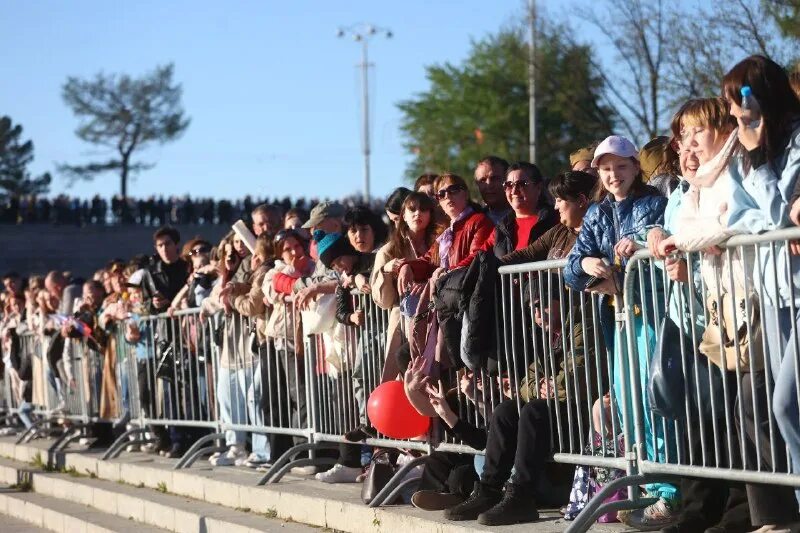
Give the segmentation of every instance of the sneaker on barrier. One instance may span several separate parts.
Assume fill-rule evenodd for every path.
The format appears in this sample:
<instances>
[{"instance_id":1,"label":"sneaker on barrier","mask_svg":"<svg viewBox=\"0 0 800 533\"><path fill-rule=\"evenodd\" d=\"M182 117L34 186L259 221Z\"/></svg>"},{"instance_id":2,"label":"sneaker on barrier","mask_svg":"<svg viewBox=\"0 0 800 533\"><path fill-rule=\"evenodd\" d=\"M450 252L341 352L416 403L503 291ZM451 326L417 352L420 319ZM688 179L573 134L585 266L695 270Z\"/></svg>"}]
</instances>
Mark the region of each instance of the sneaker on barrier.
<instances>
[{"instance_id":1,"label":"sneaker on barrier","mask_svg":"<svg viewBox=\"0 0 800 533\"><path fill-rule=\"evenodd\" d=\"M324 472L319 473L314 476L316 480L327 483L355 483L358 477L361 473L361 468L355 467L348 467L338 463L330 469Z\"/></svg>"},{"instance_id":2,"label":"sneaker on barrier","mask_svg":"<svg viewBox=\"0 0 800 533\"><path fill-rule=\"evenodd\" d=\"M643 509L638 509L620 517L618 513L618 518L625 524L641 531L652 531L659 530L675 522L679 518L678 513L667 500L659 497L658 501Z\"/></svg>"},{"instance_id":3,"label":"sneaker on barrier","mask_svg":"<svg viewBox=\"0 0 800 533\"><path fill-rule=\"evenodd\" d=\"M246 452L242 449L237 446L231 446L225 454L218 457L210 463L215 466L231 466L235 465L237 460L241 458L246 458Z\"/></svg>"},{"instance_id":4,"label":"sneaker on barrier","mask_svg":"<svg viewBox=\"0 0 800 533\"><path fill-rule=\"evenodd\" d=\"M126 446L126 452L130 453L133 452L140 451L140 446L135 444L130 444Z\"/></svg>"},{"instance_id":5,"label":"sneaker on barrier","mask_svg":"<svg viewBox=\"0 0 800 533\"><path fill-rule=\"evenodd\" d=\"M148 443L140 446L140 451L146 453L151 454L155 454L159 452L158 445L155 443Z\"/></svg>"},{"instance_id":6,"label":"sneaker on barrier","mask_svg":"<svg viewBox=\"0 0 800 533\"><path fill-rule=\"evenodd\" d=\"M213 454L209 456L208 461L213 464L222 454L223 456L223 452L214 452Z\"/></svg>"}]
</instances>

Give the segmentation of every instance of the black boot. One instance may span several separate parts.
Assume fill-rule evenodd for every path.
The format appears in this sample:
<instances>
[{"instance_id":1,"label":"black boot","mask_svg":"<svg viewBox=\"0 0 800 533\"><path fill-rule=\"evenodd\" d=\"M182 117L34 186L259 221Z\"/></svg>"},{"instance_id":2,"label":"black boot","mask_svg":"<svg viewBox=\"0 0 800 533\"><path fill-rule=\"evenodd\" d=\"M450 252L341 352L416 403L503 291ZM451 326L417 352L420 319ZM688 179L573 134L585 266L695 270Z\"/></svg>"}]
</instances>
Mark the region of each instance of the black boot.
<instances>
[{"instance_id":1,"label":"black boot","mask_svg":"<svg viewBox=\"0 0 800 533\"><path fill-rule=\"evenodd\" d=\"M490 509L502 500L502 490L480 482L476 482L473 491L470 496L466 501L444 511L445 518L452 521L456 521L475 520L482 513Z\"/></svg>"},{"instance_id":2,"label":"black boot","mask_svg":"<svg viewBox=\"0 0 800 533\"><path fill-rule=\"evenodd\" d=\"M539 519L539 514L537 510L533 496L533 491L524 486L508 483L502 501L490 509L482 513L477 518L479 524L492 526L505 525L532 522Z\"/></svg>"}]
</instances>

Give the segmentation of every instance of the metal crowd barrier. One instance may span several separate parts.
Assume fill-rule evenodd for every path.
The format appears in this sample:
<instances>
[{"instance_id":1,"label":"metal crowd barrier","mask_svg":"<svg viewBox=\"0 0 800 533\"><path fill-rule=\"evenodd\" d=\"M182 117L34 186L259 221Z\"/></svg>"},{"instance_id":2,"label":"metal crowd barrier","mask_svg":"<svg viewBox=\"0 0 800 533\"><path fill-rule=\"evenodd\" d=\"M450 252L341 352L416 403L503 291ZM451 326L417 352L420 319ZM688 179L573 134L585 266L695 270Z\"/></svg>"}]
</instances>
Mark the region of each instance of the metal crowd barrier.
<instances>
[{"instance_id":1,"label":"metal crowd barrier","mask_svg":"<svg viewBox=\"0 0 800 533\"><path fill-rule=\"evenodd\" d=\"M791 228L760 235L735 236L723 245L721 254L697 253L674 255L697 268L689 268L685 283L676 283L669 309L665 306L667 290L652 291L643 299L645 284L667 288L668 280L661 263L644 252L637 253L629 263L625 286L625 301L633 398L641 398L643 402L634 402L637 438L637 463L640 473L646 476L663 475L703 477L758 484L800 487L800 476L791 461L776 420L776 415L793 428L800 422L778 402L798 401L797 373L800 342L797 326L798 309L795 302L800 292L791 279L799 258L790 255L789 242L800 238L800 228ZM669 419L657 415L648 403L648 382L635 379L636 374L649 375L650 363L657 354L651 338L641 344L647 349L637 351L632 343L638 319L660 324L665 315L680 324L680 339L674 339L677 359L686 394ZM658 454L653 453L653 427L671 435L671 445ZM777 382L788 378L789 386L776 395ZM784 355L793 361L793 367L779 367ZM775 299L781 293L785 299L781 310Z\"/></svg>"}]
</instances>

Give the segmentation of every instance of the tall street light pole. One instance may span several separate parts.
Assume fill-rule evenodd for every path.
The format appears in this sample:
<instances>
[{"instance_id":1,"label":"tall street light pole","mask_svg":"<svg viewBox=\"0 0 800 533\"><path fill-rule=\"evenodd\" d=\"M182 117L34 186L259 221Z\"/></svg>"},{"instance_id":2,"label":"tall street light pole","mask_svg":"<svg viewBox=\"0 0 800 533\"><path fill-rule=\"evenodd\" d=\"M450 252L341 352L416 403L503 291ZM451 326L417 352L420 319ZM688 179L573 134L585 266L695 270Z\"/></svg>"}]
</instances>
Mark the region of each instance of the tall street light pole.
<instances>
[{"instance_id":1,"label":"tall street light pole","mask_svg":"<svg viewBox=\"0 0 800 533\"><path fill-rule=\"evenodd\" d=\"M529 42L529 66L528 70L529 92L529 160L532 164L536 162L536 146L537 142L536 135L536 93L535 89L536 81L536 0L528 0L530 41Z\"/></svg>"},{"instance_id":2,"label":"tall street light pole","mask_svg":"<svg viewBox=\"0 0 800 533\"><path fill-rule=\"evenodd\" d=\"M361 70L362 94L362 148L364 159L364 189L363 194L365 203L370 200L370 136L369 113L369 86L368 73L370 65L368 61L368 43L371 38L377 36L382 36L386 38L391 38L393 34L388 29L369 24L360 23L349 27L339 28L337 37L342 38L346 36L352 37L356 42L360 42L362 46L361 62L359 66Z\"/></svg>"}]
</instances>

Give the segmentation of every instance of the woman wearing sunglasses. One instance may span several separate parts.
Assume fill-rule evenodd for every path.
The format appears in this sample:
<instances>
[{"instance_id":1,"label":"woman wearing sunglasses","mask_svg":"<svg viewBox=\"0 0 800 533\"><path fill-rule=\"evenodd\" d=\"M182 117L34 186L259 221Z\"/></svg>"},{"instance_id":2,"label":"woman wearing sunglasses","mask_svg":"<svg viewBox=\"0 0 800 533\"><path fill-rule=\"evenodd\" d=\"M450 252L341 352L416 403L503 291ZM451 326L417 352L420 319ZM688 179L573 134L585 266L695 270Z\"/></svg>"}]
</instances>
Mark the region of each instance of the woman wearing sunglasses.
<instances>
[{"instance_id":1,"label":"woman wearing sunglasses","mask_svg":"<svg viewBox=\"0 0 800 533\"><path fill-rule=\"evenodd\" d=\"M398 285L401 292L410 290L414 282L423 282L430 279L434 282L443 272L468 265L476 252L482 249L486 241L491 235L494 227L491 221L470 198L466 183L463 178L454 174L446 173L439 176L434 182L435 195L441 208L448 218L449 225L436 240L426 254L421 258L404 262L398 273Z\"/></svg>"}]
</instances>

